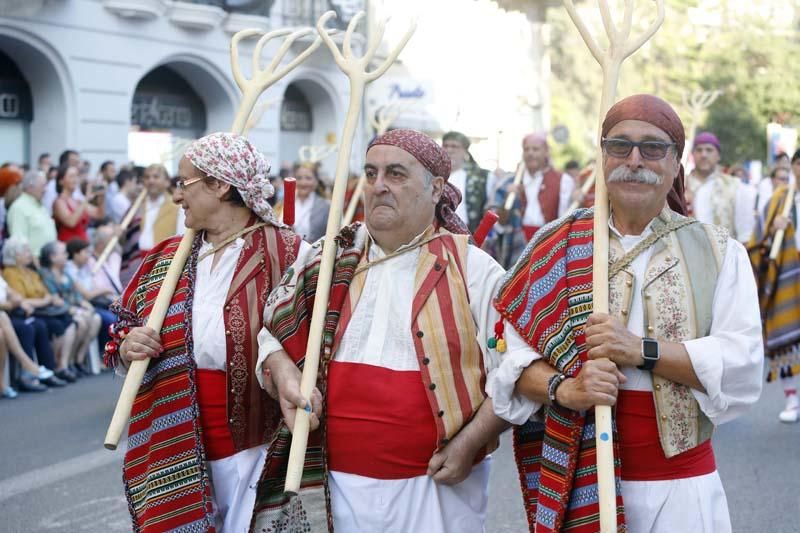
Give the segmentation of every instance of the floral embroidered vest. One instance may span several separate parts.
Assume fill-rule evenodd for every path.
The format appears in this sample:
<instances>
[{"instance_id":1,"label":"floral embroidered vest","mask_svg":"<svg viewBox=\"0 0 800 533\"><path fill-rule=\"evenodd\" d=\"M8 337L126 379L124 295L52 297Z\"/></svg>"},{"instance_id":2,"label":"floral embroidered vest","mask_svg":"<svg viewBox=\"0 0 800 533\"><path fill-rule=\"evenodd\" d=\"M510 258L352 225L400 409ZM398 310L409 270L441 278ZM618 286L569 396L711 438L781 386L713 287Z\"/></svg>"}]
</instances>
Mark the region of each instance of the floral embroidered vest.
<instances>
[{"instance_id":1,"label":"floral embroidered vest","mask_svg":"<svg viewBox=\"0 0 800 533\"><path fill-rule=\"evenodd\" d=\"M724 228L712 225L695 223L672 232L655 243L652 255L647 265L641 290L643 301L645 335L663 341L682 342L706 336L710 333L714 292L727 245L728 233ZM693 448L709 439L713 431L713 425L701 410L689 387L668 380L653 374L653 390L660 441L665 455L669 458ZM609 280L609 312L627 323L631 306L634 286L634 275L627 267ZM652 229L655 233L669 222L684 217L666 208L652 223ZM609 264L613 263L625 254L618 238L611 237L609 251Z\"/></svg>"},{"instance_id":2,"label":"floral embroidered vest","mask_svg":"<svg viewBox=\"0 0 800 533\"><path fill-rule=\"evenodd\" d=\"M735 214L736 192L740 182L734 177L716 171L706 179L713 180L711 197L712 199L713 224L725 228L733 238L740 238L736 233ZM688 188L692 196L704 184L692 174L688 180Z\"/></svg>"}]
</instances>

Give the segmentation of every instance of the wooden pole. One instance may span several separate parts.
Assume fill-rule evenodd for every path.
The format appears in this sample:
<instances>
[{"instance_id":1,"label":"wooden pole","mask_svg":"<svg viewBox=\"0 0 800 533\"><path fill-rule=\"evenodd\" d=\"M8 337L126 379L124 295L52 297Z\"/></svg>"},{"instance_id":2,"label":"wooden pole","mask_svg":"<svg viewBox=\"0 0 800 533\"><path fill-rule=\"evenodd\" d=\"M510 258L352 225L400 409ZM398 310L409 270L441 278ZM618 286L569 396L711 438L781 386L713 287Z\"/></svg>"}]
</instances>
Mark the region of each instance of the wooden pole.
<instances>
[{"instance_id":1,"label":"wooden pole","mask_svg":"<svg viewBox=\"0 0 800 533\"><path fill-rule=\"evenodd\" d=\"M582 174L588 170L592 169L592 173L588 176L586 178L580 188L581 200L576 200L571 203L568 209L568 212L571 212L580 207L582 201L586 196L594 185L595 181L595 174L592 168L592 165L590 164L585 167L581 170L580 174Z\"/></svg>"},{"instance_id":2,"label":"wooden pole","mask_svg":"<svg viewBox=\"0 0 800 533\"><path fill-rule=\"evenodd\" d=\"M351 20L343 40L343 48L341 52L325 30L325 25L336 13L330 10L318 20L316 27L323 40L330 49L337 64L350 80L350 102L345 120L337 163L333 192L324 241L320 266L300 388L303 397L309 400L316 383L323 334L336 251L335 237L339 230L349 171L349 161L354 137L366 85L379 77L391 66L414 32L416 24L412 24L397 46L383 63L372 72L367 71L384 34L385 21L379 23L374 35L370 35L367 51L362 57L354 56L351 46L352 37L359 20L364 17L364 11L360 12ZM310 412L298 409L296 414L284 491L293 494L298 493L302 476L310 426Z\"/></svg>"},{"instance_id":3,"label":"wooden pole","mask_svg":"<svg viewBox=\"0 0 800 533\"><path fill-rule=\"evenodd\" d=\"M612 18L607 0L598 0L601 17L609 45L607 50L602 51L575 9L573 0L563 0L564 6L587 46L603 70L603 83L598 130L598 153L596 158L593 253L593 312L608 313L608 234L607 225L609 214L608 196L603 173L603 155L600 139L603 119L614 102L622 62L653 36L664 21L664 0L656 0L658 13L655 20L642 35L629 41L633 18L635 0L626 0L622 25L618 29ZM595 406L597 468L601 533L616 533L616 493L614 471L612 418L610 406Z\"/></svg>"},{"instance_id":4,"label":"wooden pole","mask_svg":"<svg viewBox=\"0 0 800 533\"><path fill-rule=\"evenodd\" d=\"M518 163L513 183L515 189L521 185L525 170L525 166L523 160ZM504 210L508 212L512 209L516 198L516 190L512 190L507 196L504 205Z\"/></svg>"},{"instance_id":5,"label":"wooden pole","mask_svg":"<svg viewBox=\"0 0 800 533\"><path fill-rule=\"evenodd\" d=\"M260 34L261 30L247 29L236 33L232 39L230 47L231 62L234 79L243 93L243 97L232 125L232 132L241 134L259 97L265 90L287 74L311 54L322 43L319 37L309 47L281 69L276 68L295 40L312 32L311 27L292 32L291 30L278 30L265 34L258 42L253 52L252 63L253 78L248 80L242 75L239 63L238 44L242 38ZM104 441L105 448L115 450L127 423L137 394L149 364L149 360L139 360L131 362ZM191 250L192 243L196 234L194 230L187 228L182 238L162 283L150 314L145 326L160 332L171 299ZM289 35L265 70L260 67L260 55L264 44L272 38Z\"/></svg>"},{"instance_id":6,"label":"wooden pole","mask_svg":"<svg viewBox=\"0 0 800 533\"><path fill-rule=\"evenodd\" d=\"M132 204L119 226L118 233L122 233L127 229L135 215L146 198L147 191L143 189ZM119 235L114 235L111 240L107 243L103 251L95 263L92 269L92 274L96 274L108 258L118 243L119 239Z\"/></svg>"},{"instance_id":7,"label":"wooden pole","mask_svg":"<svg viewBox=\"0 0 800 533\"><path fill-rule=\"evenodd\" d=\"M782 211L782 216L787 218L791 216L791 211L794 204L794 199L796 188L796 183L794 180L790 180L787 190L787 196ZM785 233L785 229L778 229L775 234L770 251L769 259L775 261L780 253Z\"/></svg>"},{"instance_id":8,"label":"wooden pole","mask_svg":"<svg viewBox=\"0 0 800 533\"><path fill-rule=\"evenodd\" d=\"M686 169L690 152L693 148L696 132L702 113L711 106L716 99L724 92L720 90L712 91L696 91L691 94L683 93L683 102L685 107L689 110L690 118L688 132L690 136L689 148L684 150L681 162Z\"/></svg>"}]
</instances>

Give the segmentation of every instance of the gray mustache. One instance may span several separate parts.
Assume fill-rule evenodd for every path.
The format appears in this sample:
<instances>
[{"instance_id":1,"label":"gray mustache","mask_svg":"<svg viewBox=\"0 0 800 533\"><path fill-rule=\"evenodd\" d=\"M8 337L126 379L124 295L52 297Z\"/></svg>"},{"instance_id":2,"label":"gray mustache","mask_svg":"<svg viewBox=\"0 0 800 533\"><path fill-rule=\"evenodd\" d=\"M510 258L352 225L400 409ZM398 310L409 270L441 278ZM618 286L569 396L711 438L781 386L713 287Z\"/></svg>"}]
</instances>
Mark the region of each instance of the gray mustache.
<instances>
[{"instance_id":1,"label":"gray mustache","mask_svg":"<svg viewBox=\"0 0 800 533\"><path fill-rule=\"evenodd\" d=\"M633 171L625 166L619 166L611 172L607 179L607 183L636 183L650 185L661 185L664 179L656 173L648 169L640 169Z\"/></svg>"}]
</instances>

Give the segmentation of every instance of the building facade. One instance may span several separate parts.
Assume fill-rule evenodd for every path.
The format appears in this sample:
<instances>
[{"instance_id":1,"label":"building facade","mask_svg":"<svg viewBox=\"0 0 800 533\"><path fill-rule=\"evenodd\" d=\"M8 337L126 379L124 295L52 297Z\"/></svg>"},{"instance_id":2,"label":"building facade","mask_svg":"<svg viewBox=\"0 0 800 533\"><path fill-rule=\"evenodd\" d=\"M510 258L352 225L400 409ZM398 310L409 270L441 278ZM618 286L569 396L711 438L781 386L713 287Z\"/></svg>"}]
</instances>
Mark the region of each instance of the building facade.
<instances>
[{"instance_id":1,"label":"building facade","mask_svg":"<svg viewBox=\"0 0 800 533\"><path fill-rule=\"evenodd\" d=\"M283 27L313 26L319 16L329 9L337 10L339 25L346 24L355 12L364 6L363 0L201 0L195 1L145 0L4 0L0 13L0 161L28 162L34 165L39 154L47 152L56 156L66 148L76 149L97 168L103 160L144 164L162 161L175 170L182 142L215 131L229 131L242 94L231 76L229 42L235 31L253 27L266 31ZM250 139L267 155L275 172L282 161L295 161L301 145L320 145L337 142L349 100L349 84L323 45L303 63L262 95L263 115L249 132ZM256 37L241 42L239 58L245 77L251 77L250 65ZM288 62L312 43L315 34L294 43L283 61ZM262 53L262 67L268 64L284 40L279 38L269 42ZM364 128L360 128L353 145L354 165L358 167L365 140ZM354 39L356 48L364 47L363 32ZM332 173L333 157L322 164Z\"/></svg>"}]
</instances>

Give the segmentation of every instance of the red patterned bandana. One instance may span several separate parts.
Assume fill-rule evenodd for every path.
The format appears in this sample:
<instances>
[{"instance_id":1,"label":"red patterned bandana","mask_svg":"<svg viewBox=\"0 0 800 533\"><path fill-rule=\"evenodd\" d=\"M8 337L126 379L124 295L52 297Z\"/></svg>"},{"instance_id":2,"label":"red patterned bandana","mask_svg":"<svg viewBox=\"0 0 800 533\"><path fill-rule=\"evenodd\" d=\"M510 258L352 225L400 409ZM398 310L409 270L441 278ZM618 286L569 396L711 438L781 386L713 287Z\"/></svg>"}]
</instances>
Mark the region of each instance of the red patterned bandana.
<instances>
[{"instance_id":1,"label":"red patterned bandana","mask_svg":"<svg viewBox=\"0 0 800 533\"><path fill-rule=\"evenodd\" d=\"M639 120L654 125L666 133L676 144L676 149L679 160L683 153L685 142L684 127L678 115L667 102L655 96L647 94L639 94L624 98L609 109L602 126L602 136L605 137L610 129L615 125L625 120ZM670 208L683 215L687 215L688 211L684 193L684 169L681 163L678 175L675 179L667 198Z\"/></svg>"},{"instance_id":2,"label":"red patterned bandana","mask_svg":"<svg viewBox=\"0 0 800 533\"><path fill-rule=\"evenodd\" d=\"M448 154L441 146L428 136L418 131L406 129L397 129L389 131L373 140L366 151L377 145L388 145L397 147L409 153L435 177L442 177L446 180L450 177L451 163ZM461 200L461 195L457 188L446 182L439 202L436 207L436 216L441 226L452 233L463 234L469 234L469 230L461 219L454 213Z\"/></svg>"}]
</instances>

